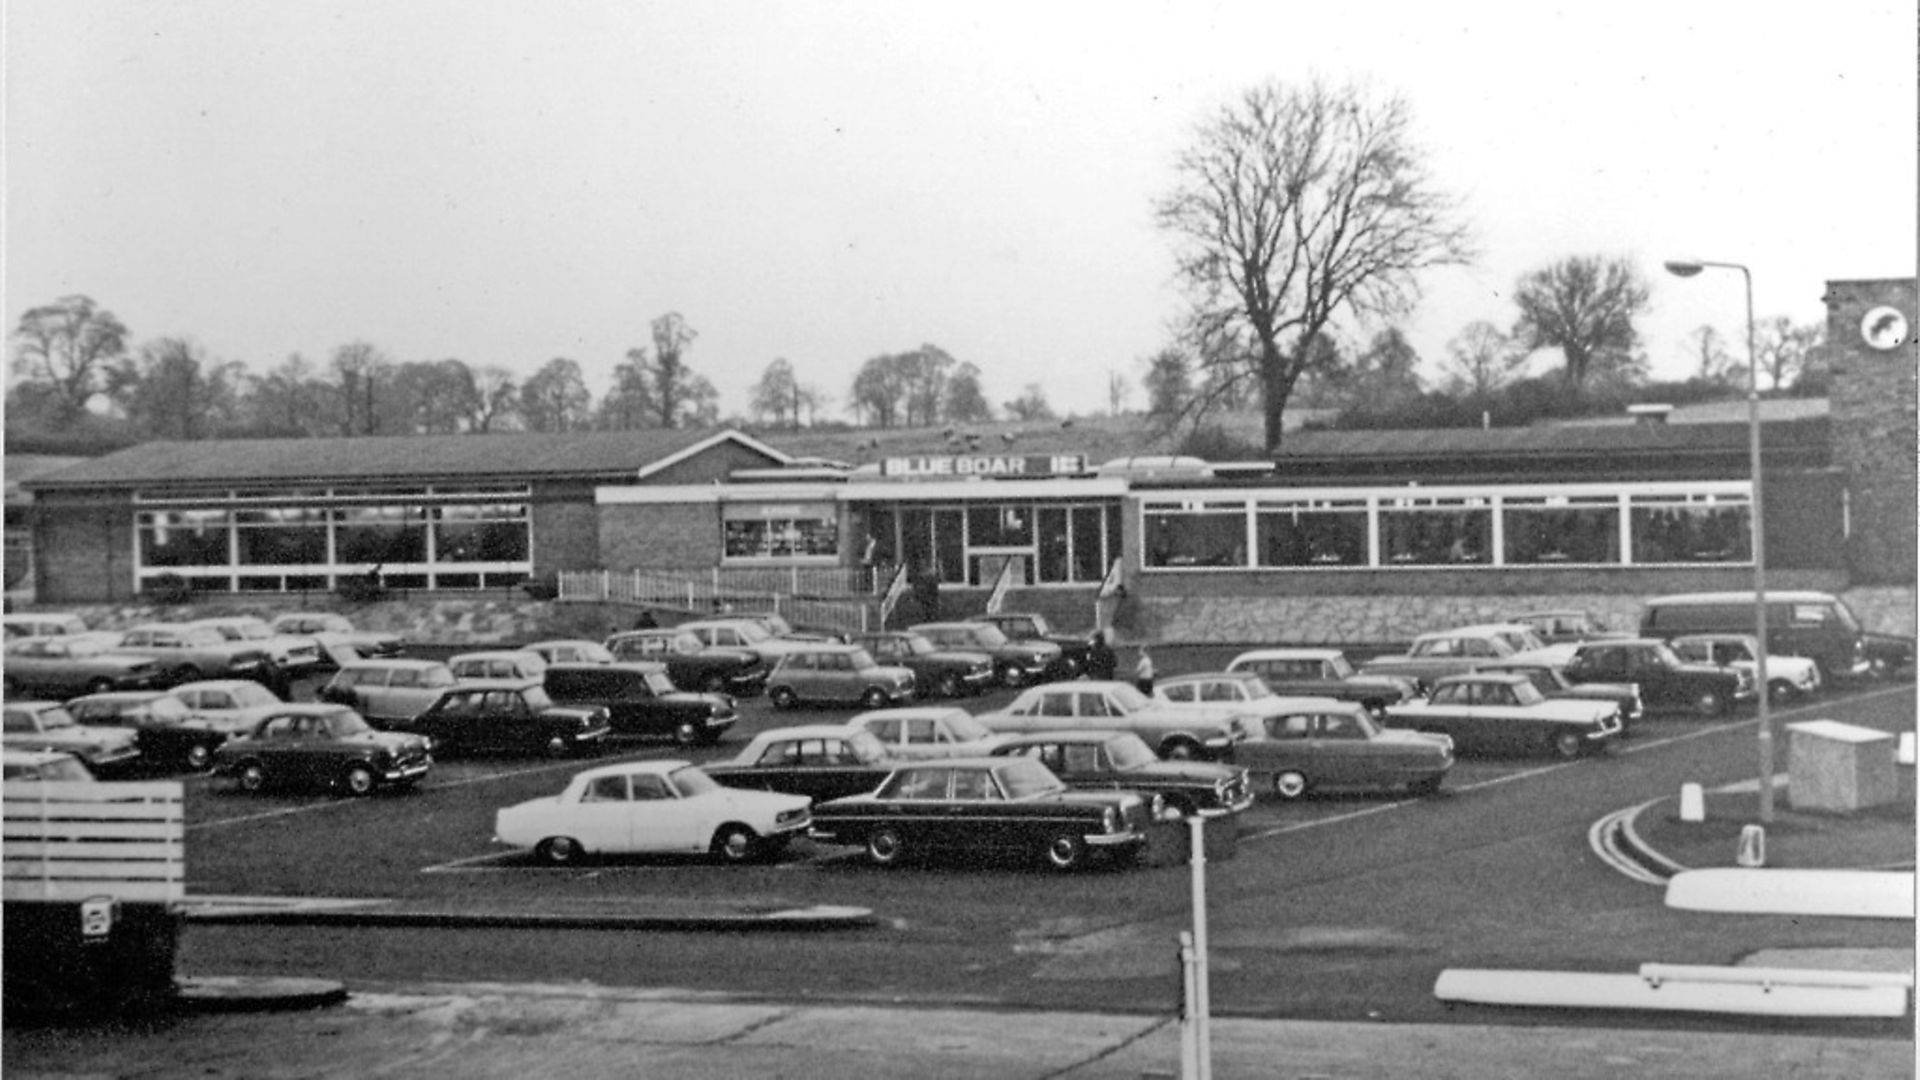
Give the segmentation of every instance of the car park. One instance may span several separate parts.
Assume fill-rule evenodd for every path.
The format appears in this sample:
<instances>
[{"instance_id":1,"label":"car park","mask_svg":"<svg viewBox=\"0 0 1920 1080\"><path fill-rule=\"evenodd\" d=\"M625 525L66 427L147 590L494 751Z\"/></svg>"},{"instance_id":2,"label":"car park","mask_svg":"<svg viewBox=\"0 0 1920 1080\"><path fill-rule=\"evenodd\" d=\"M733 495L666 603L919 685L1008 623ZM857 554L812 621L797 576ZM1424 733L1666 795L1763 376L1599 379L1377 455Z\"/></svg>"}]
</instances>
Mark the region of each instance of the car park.
<instances>
[{"instance_id":1,"label":"car park","mask_svg":"<svg viewBox=\"0 0 1920 1080\"><path fill-rule=\"evenodd\" d=\"M872 863L890 867L921 855L974 856L999 853L1037 855L1057 871L1084 867L1096 851L1113 856L1136 854L1145 843L1151 818L1150 799L1135 792L1074 790L1035 759L1023 757L949 759L904 764L873 792L828 801L815 807L812 837L822 843L863 847Z\"/></svg>"},{"instance_id":2,"label":"car park","mask_svg":"<svg viewBox=\"0 0 1920 1080\"><path fill-rule=\"evenodd\" d=\"M1008 737L990 730L970 714L957 707L924 705L871 710L857 714L846 723L847 728L863 730L873 735L889 755L898 759L921 759L985 755Z\"/></svg>"},{"instance_id":3,"label":"car park","mask_svg":"<svg viewBox=\"0 0 1920 1080\"><path fill-rule=\"evenodd\" d=\"M981 652L991 656L998 681L1002 686L1018 688L1043 679L1060 665L1060 647L1045 641L1015 642L996 626L984 623L960 621L956 622L931 622L912 625L907 629L926 638L943 650Z\"/></svg>"},{"instance_id":4,"label":"car park","mask_svg":"<svg viewBox=\"0 0 1920 1080\"><path fill-rule=\"evenodd\" d=\"M80 726L61 703L52 701L7 701L4 706L4 719L0 729L0 745L13 750L66 752L78 757L97 777L130 769L138 760L140 753L135 733L117 728L92 728Z\"/></svg>"},{"instance_id":5,"label":"car park","mask_svg":"<svg viewBox=\"0 0 1920 1080\"><path fill-rule=\"evenodd\" d=\"M1613 702L1619 710L1628 735L1644 715L1644 708L1638 685L1630 682L1574 682L1564 673L1565 659L1556 659L1551 655L1554 645L1545 650L1530 650L1479 668L1478 673L1516 673L1525 675L1549 699L1581 699Z\"/></svg>"},{"instance_id":6,"label":"car park","mask_svg":"<svg viewBox=\"0 0 1920 1080\"><path fill-rule=\"evenodd\" d=\"M241 790L251 793L274 787L316 786L334 788L354 796L366 796L383 787L408 787L429 774L433 763L427 738L418 735L375 730L358 712L344 705L317 703L288 703L265 717L252 732L228 740L214 752L214 775L232 780Z\"/></svg>"},{"instance_id":7,"label":"car park","mask_svg":"<svg viewBox=\"0 0 1920 1080\"><path fill-rule=\"evenodd\" d=\"M815 803L873 790L898 767L898 762L870 732L841 725L808 725L773 729L759 733L733 758L703 766L704 770L723 785L809 796Z\"/></svg>"},{"instance_id":8,"label":"car park","mask_svg":"<svg viewBox=\"0 0 1920 1080\"><path fill-rule=\"evenodd\" d=\"M410 732L428 737L436 753L537 753L552 757L574 756L594 752L611 732L606 709L597 706L575 707L557 705L537 679L468 679L442 690L438 698L418 715L397 724L393 730Z\"/></svg>"},{"instance_id":9,"label":"car park","mask_svg":"<svg viewBox=\"0 0 1920 1080\"><path fill-rule=\"evenodd\" d=\"M265 686L250 680L200 680L173 687L169 694L186 705L193 719L229 736L250 732L271 712L286 703Z\"/></svg>"},{"instance_id":10,"label":"car park","mask_svg":"<svg viewBox=\"0 0 1920 1080\"><path fill-rule=\"evenodd\" d=\"M1056 632L1043 614L1035 612L997 612L971 616L969 620L994 625L1011 641L1051 643L1060 649L1059 658L1044 676L1050 679L1071 679L1087 673L1091 641L1090 636Z\"/></svg>"},{"instance_id":11,"label":"car park","mask_svg":"<svg viewBox=\"0 0 1920 1080\"><path fill-rule=\"evenodd\" d=\"M1450 736L1387 728L1361 703L1324 698L1297 700L1287 711L1263 717L1263 736L1239 745L1235 760L1250 772L1255 787L1285 800L1295 800L1312 793L1333 790L1404 788L1416 796L1436 793L1456 761Z\"/></svg>"},{"instance_id":12,"label":"car park","mask_svg":"<svg viewBox=\"0 0 1920 1080\"><path fill-rule=\"evenodd\" d=\"M1327 697L1360 702L1377 716L1388 706L1418 696L1416 680L1396 676L1368 674L1357 671L1341 649L1321 647L1271 647L1241 652L1226 667L1228 673L1250 672L1260 675L1271 691L1281 695Z\"/></svg>"},{"instance_id":13,"label":"car park","mask_svg":"<svg viewBox=\"0 0 1920 1080\"><path fill-rule=\"evenodd\" d=\"M1439 679L1450 675L1468 673L1483 664L1511 656L1518 651L1505 633L1486 627L1472 627L1425 633L1416 636L1404 653L1384 655L1368 659L1361 666L1362 673L1395 675L1414 680L1421 688L1430 687Z\"/></svg>"},{"instance_id":14,"label":"car park","mask_svg":"<svg viewBox=\"0 0 1920 1080\"><path fill-rule=\"evenodd\" d=\"M726 787L686 760L646 760L602 766L576 774L557 795L530 800L496 812L494 837L497 842L531 851L538 860L553 865L573 864L593 856L640 854L711 854L727 862L743 862L776 854L810 826L810 799L804 796Z\"/></svg>"},{"instance_id":15,"label":"car park","mask_svg":"<svg viewBox=\"0 0 1920 1080\"><path fill-rule=\"evenodd\" d=\"M1717 633L1684 635L1671 639L1668 643L1679 657L1686 662L1733 668L1743 673L1748 681L1757 686L1759 659L1759 638L1748 634ZM1770 653L1767 658L1767 680L1770 697L1783 702L1812 695L1821 689L1822 681L1819 665L1809 658Z\"/></svg>"},{"instance_id":16,"label":"car park","mask_svg":"<svg viewBox=\"0 0 1920 1080\"><path fill-rule=\"evenodd\" d=\"M254 616L220 616L193 620L186 625L210 627L232 642L244 642L266 650L275 664L291 677L301 677L322 664L322 652L318 641L311 635L283 633L273 630L265 620Z\"/></svg>"},{"instance_id":17,"label":"car park","mask_svg":"<svg viewBox=\"0 0 1920 1080\"><path fill-rule=\"evenodd\" d=\"M916 690L913 673L907 668L881 665L861 646L817 643L794 650L783 656L768 677L766 694L775 707L785 709L803 705L856 703L872 709L912 701Z\"/></svg>"},{"instance_id":18,"label":"car park","mask_svg":"<svg viewBox=\"0 0 1920 1080\"><path fill-rule=\"evenodd\" d=\"M198 679L228 677L262 678L270 675L271 653L263 644L250 641L232 641L215 628L190 624L148 623L133 627L122 634L113 651L154 659L160 666L167 686Z\"/></svg>"},{"instance_id":19,"label":"car park","mask_svg":"<svg viewBox=\"0 0 1920 1080\"><path fill-rule=\"evenodd\" d=\"M554 639L529 643L522 648L538 655L549 664L560 663L613 663L616 658L610 649L600 642L581 639Z\"/></svg>"},{"instance_id":20,"label":"car park","mask_svg":"<svg viewBox=\"0 0 1920 1080\"><path fill-rule=\"evenodd\" d=\"M759 693L763 688L771 666L756 652L750 649L708 645L695 633L675 629L658 628L628 631L612 635L605 643L617 661L657 661L665 664L667 673L674 686L680 689L745 695Z\"/></svg>"},{"instance_id":21,"label":"car park","mask_svg":"<svg viewBox=\"0 0 1920 1080\"><path fill-rule=\"evenodd\" d=\"M0 625L4 630L5 639L9 641L21 637L58 636L89 632L90 628L82 617L76 614L53 612L36 613L22 612L9 612L0 616Z\"/></svg>"},{"instance_id":22,"label":"car park","mask_svg":"<svg viewBox=\"0 0 1920 1080\"><path fill-rule=\"evenodd\" d=\"M322 665L336 667L352 659L397 657L406 651L407 641L401 634L359 629L346 617L334 612L296 612L277 614L268 624L275 633L311 637L319 646Z\"/></svg>"},{"instance_id":23,"label":"car park","mask_svg":"<svg viewBox=\"0 0 1920 1080\"><path fill-rule=\"evenodd\" d=\"M439 697L440 692L458 681L446 663L424 659L398 658L357 660L346 663L316 693L320 700L351 707L375 727L385 727L418 714Z\"/></svg>"},{"instance_id":24,"label":"car park","mask_svg":"<svg viewBox=\"0 0 1920 1080\"><path fill-rule=\"evenodd\" d=\"M1617 706L1605 701L1548 700L1525 675L1516 673L1473 673L1441 678L1426 701L1407 702L1389 709L1384 722L1389 727L1450 736L1457 754L1471 755L1548 754L1566 759L1610 749L1624 729Z\"/></svg>"},{"instance_id":25,"label":"car park","mask_svg":"<svg viewBox=\"0 0 1920 1080\"><path fill-rule=\"evenodd\" d=\"M1598 681L1637 684L1645 707L1650 710L1689 711L1706 718L1727 715L1736 702L1754 695L1752 676L1737 669L1685 662L1665 641L1648 638L1631 638L1584 642L1576 646L1564 672L1575 683Z\"/></svg>"},{"instance_id":26,"label":"car park","mask_svg":"<svg viewBox=\"0 0 1920 1080\"><path fill-rule=\"evenodd\" d=\"M658 663L621 661L607 664L585 663L557 663L548 666L542 680L547 692L557 703L606 709L614 737L671 738L681 746L716 743L739 719L735 700L724 694L675 690L664 665Z\"/></svg>"},{"instance_id":27,"label":"car park","mask_svg":"<svg viewBox=\"0 0 1920 1080\"><path fill-rule=\"evenodd\" d=\"M143 765L202 771L210 765L216 748L227 740L227 735L194 718L191 709L168 691L116 691L77 697L66 702L67 710L82 726L123 729L134 733Z\"/></svg>"},{"instance_id":28,"label":"car park","mask_svg":"<svg viewBox=\"0 0 1920 1080\"><path fill-rule=\"evenodd\" d=\"M445 662L457 679L540 679L544 673L548 662L539 654L530 650L517 649L513 650L480 650L453 654Z\"/></svg>"},{"instance_id":29,"label":"car park","mask_svg":"<svg viewBox=\"0 0 1920 1080\"><path fill-rule=\"evenodd\" d=\"M1043 684L1025 689L1004 709L981 714L977 719L991 731L1021 734L1058 730L1126 730L1136 733L1163 758L1230 760L1238 743L1256 733L1254 719L1236 709L1193 706L1177 707L1154 701L1128 682L1094 680L1077 680Z\"/></svg>"},{"instance_id":30,"label":"car park","mask_svg":"<svg viewBox=\"0 0 1920 1080\"><path fill-rule=\"evenodd\" d=\"M1246 767L1211 762L1162 760L1139 736L1129 731L1046 732L1006 737L992 751L992 756L1020 756L1038 760L1071 788L1087 790L1132 790L1155 798L1166 816L1214 818L1237 813L1253 805L1254 796Z\"/></svg>"},{"instance_id":31,"label":"car park","mask_svg":"<svg viewBox=\"0 0 1920 1080\"><path fill-rule=\"evenodd\" d=\"M917 689L924 696L957 697L979 693L995 682L992 658L984 652L941 649L923 635L907 631L881 631L850 635L850 642L867 649L878 662L907 669L914 674Z\"/></svg>"},{"instance_id":32,"label":"car park","mask_svg":"<svg viewBox=\"0 0 1920 1080\"><path fill-rule=\"evenodd\" d=\"M1770 652L1807 657L1820 666L1823 684L1840 679L1892 674L1911 670L1914 662L1913 638L1867 632L1844 600L1830 594L1804 590L1766 591L1767 640ZM1757 635L1759 615L1754 592L1731 591L1666 595L1648 599L1643 606L1639 630L1644 637L1665 639L1697 633L1733 633Z\"/></svg>"},{"instance_id":33,"label":"car park","mask_svg":"<svg viewBox=\"0 0 1920 1080\"><path fill-rule=\"evenodd\" d=\"M36 781L93 782L95 777L82 761L73 754L61 751L31 750L0 748L0 779L17 782Z\"/></svg>"},{"instance_id":34,"label":"car park","mask_svg":"<svg viewBox=\"0 0 1920 1080\"><path fill-rule=\"evenodd\" d=\"M3 669L4 693L9 697L36 695L63 699L85 693L153 688L163 685L167 678L160 662L150 657L119 652L87 635L21 637L6 642Z\"/></svg>"}]
</instances>

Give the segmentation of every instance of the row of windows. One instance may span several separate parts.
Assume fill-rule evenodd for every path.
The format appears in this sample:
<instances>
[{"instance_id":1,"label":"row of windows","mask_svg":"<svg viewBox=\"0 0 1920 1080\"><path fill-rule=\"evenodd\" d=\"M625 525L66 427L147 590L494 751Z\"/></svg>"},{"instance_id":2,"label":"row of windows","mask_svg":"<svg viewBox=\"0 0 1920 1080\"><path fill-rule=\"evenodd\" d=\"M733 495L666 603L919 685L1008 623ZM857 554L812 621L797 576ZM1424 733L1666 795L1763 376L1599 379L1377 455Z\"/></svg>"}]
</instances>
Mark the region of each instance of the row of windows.
<instances>
[{"instance_id":1,"label":"row of windows","mask_svg":"<svg viewBox=\"0 0 1920 1080\"><path fill-rule=\"evenodd\" d=\"M1119 505L1046 504L1031 502L993 502L970 506L876 506L868 511L868 537L864 561L875 566L906 565L917 573L930 574L943 583L981 587L992 586L1004 564L1011 559L1013 585L1094 584L1102 580L1111 561L1121 553Z\"/></svg>"}]
</instances>

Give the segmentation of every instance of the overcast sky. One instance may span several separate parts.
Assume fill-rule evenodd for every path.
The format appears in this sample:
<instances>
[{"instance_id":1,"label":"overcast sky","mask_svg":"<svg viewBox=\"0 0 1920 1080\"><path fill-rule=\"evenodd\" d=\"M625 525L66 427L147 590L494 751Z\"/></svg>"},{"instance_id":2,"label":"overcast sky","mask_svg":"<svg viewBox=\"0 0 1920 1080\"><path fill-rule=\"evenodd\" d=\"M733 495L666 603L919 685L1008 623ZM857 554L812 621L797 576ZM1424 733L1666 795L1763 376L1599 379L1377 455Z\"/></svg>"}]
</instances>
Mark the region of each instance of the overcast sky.
<instances>
[{"instance_id":1,"label":"overcast sky","mask_svg":"<svg viewBox=\"0 0 1920 1080\"><path fill-rule=\"evenodd\" d=\"M1422 306L1401 324L1431 369L1469 321L1512 322L1515 279L1568 254L1634 258L1654 287L1654 309L1640 324L1657 375L1686 374L1685 335L1705 321L1742 340L1740 275L1669 278L1659 262L1680 254L1750 265L1758 314L1820 322L1825 281L1916 273L1916 14L1913 0L1834 0L1820 5L1617 1L1601 4L1451 3L801 3L442 0L5 0L5 295L9 327L30 307L79 292L118 314L138 340L181 334L262 374L296 351L322 365L336 346L365 339L402 361L454 358L529 374L557 355L578 361L596 398L655 316L677 310L699 334L687 360L719 388L723 414L746 412L748 387L780 356L841 411L862 361L931 342L978 366L996 404L1036 381L1060 413L1104 411L1107 372L1137 378L1181 309L1167 239L1152 227L1151 206L1197 120L1263 79L1359 79L1408 99L1437 184L1461 198L1483 255L1474 267L1428 274Z\"/></svg>"}]
</instances>

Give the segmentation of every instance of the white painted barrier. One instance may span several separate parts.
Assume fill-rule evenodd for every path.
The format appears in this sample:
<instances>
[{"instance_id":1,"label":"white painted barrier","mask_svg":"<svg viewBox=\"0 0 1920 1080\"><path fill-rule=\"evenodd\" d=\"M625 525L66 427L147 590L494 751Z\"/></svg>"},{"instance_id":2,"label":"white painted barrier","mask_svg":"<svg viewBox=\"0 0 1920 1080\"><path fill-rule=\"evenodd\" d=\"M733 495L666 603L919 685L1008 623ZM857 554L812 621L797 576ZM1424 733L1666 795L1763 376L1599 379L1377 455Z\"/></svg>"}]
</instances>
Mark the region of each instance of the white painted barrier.
<instances>
[{"instance_id":1,"label":"white painted barrier","mask_svg":"<svg viewBox=\"0 0 1920 1080\"><path fill-rule=\"evenodd\" d=\"M1656 985L1669 981L1743 983L1767 986L1786 985L1857 987L1889 986L1910 989L1914 986L1914 973L1859 970L1690 965L1646 963L1639 968L1640 977Z\"/></svg>"},{"instance_id":2,"label":"white painted barrier","mask_svg":"<svg viewBox=\"0 0 1920 1080\"><path fill-rule=\"evenodd\" d=\"M1898 986L1828 986L1668 980L1656 984L1636 973L1621 974L1522 970L1449 969L1440 973L1433 995L1442 1001L1527 1007L1619 1009L1789 1017L1901 1017L1907 1014L1907 990Z\"/></svg>"},{"instance_id":3,"label":"white painted barrier","mask_svg":"<svg viewBox=\"0 0 1920 1080\"><path fill-rule=\"evenodd\" d=\"M1685 871L1668 880L1665 902L1669 908L1711 912L1897 919L1915 918L1915 875L1911 872L1856 871L1842 870L1717 868Z\"/></svg>"}]
</instances>

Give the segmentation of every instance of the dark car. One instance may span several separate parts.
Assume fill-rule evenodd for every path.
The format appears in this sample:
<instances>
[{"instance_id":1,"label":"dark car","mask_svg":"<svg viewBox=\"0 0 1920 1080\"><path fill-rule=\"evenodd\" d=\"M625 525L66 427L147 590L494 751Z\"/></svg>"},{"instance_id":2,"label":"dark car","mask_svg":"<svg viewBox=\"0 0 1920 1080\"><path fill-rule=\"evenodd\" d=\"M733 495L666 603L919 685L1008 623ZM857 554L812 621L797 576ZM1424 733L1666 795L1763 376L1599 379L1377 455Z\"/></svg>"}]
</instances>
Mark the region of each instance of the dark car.
<instances>
[{"instance_id":1,"label":"dark car","mask_svg":"<svg viewBox=\"0 0 1920 1080\"><path fill-rule=\"evenodd\" d=\"M1455 762L1450 736L1384 728L1363 704L1327 698L1291 698L1286 709L1263 717L1264 737L1239 744L1236 762L1245 765L1259 787L1284 800L1295 800L1316 792L1337 789L1375 789L1404 787L1415 796L1436 793Z\"/></svg>"},{"instance_id":2,"label":"dark car","mask_svg":"<svg viewBox=\"0 0 1920 1080\"><path fill-rule=\"evenodd\" d=\"M376 731L352 708L334 704L289 703L263 720L251 734L229 740L215 752L214 775L234 779L242 790L256 792L272 786L320 786L337 788L357 797L367 795L382 786L410 786L428 774L433 764L427 739L421 735Z\"/></svg>"},{"instance_id":3,"label":"dark car","mask_svg":"<svg viewBox=\"0 0 1920 1080\"><path fill-rule=\"evenodd\" d=\"M1313 696L1360 702L1378 717L1388 706L1419 696L1416 680L1396 676L1364 674L1357 671L1341 649L1306 647L1273 647L1240 653L1227 666L1227 672L1253 672L1259 674L1274 693L1286 696Z\"/></svg>"},{"instance_id":4,"label":"dark car","mask_svg":"<svg viewBox=\"0 0 1920 1080\"><path fill-rule=\"evenodd\" d=\"M995 756L1019 756L1037 759L1071 788L1099 790L1133 790L1156 797L1169 815L1215 817L1236 813L1252 805L1254 798L1247 769L1234 765L1189 761L1164 761L1136 734L1123 731L1073 731L1011 736L991 753Z\"/></svg>"},{"instance_id":5,"label":"dark car","mask_svg":"<svg viewBox=\"0 0 1920 1080\"><path fill-rule=\"evenodd\" d=\"M592 752L610 732L607 710L598 706L574 707L556 705L538 679L469 679L442 691L437 699L422 712L392 728L429 737L435 750L450 753L494 752L542 753L553 758Z\"/></svg>"},{"instance_id":6,"label":"dark car","mask_svg":"<svg viewBox=\"0 0 1920 1080\"><path fill-rule=\"evenodd\" d=\"M1031 612L1010 613L998 612L972 616L967 620L994 625L1010 640L1017 642L1045 642L1053 644L1060 649L1060 656L1046 677L1052 679L1071 679L1087 672L1091 643L1090 636L1056 632L1043 614Z\"/></svg>"},{"instance_id":7,"label":"dark car","mask_svg":"<svg viewBox=\"0 0 1920 1080\"><path fill-rule=\"evenodd\" d=\"M612 663L564 663L549 665L544 676L545 691L554 701L569 705L597 707L606 710L615 737L670 737L681 746L715 743L739 719L735 701L725 694L676 691L663 664L621 661Z\"/></svg>"},{"instance_id":8,"label":"dark car","mask_svg":"<svg viewBox=\"0 0 1920 1080\"><path fill-rule=\"evenodd\" d=\"M763 731L732 759L703 766L705 773L727 786L805 795L818 802L873 791L901 764L888 756L882 744L869 732L837 725L809 725Z\"/></svg>"},{"instance_id":9,"label":"dark car","mask_svg":"<svg viewBox=\"0 0 1920 1080\"><path fill-rule=\"evenodd\" d=\"M155 688L164 682L163 666L153 658L117 652L98 638L80 635L19 637L7 642L4 657L4 691L9 698L32 694L63 699L84 693Z\"/></svg>"},{"instance_id":10,"label":"dark car","mask_svg":"<svg viewBox=\"0 0 1920 1080\"><path fill-rule=\"evenodd\" d=\"M1546 698L1523 673L1475 673L1441 677L1427 700L1403 703L1388 710L1384 723L1389 727L1450 736L1456 753L1468 755L1549 754L1567 759L1609 749L1624 730L1618 707L1610 702Z\"/></svg>"},{"instance_id":11,"label":"dark car","mask_svg":"<svg viewBox=\"0 0 1920 1080\"><path fill-rule=\"evenodd\" d=\"M1091 852L1136 853L1146 840L1152 814L1148 797L1130 791L1075 791L1037 760L1019 757L925 761L903 765L873 792L832 800L814 807L812 836L821 843L863 846L872 863L890 867L916 855L940 853L957 856L1010 852L1041 855L1054 870L1070 870L1088 863Z\"/></svg>"},{"instance_id":12,"label":"dark car","mask_svg":"<svg viewBox=\"0 0 1920 1080\"><path fill-rule=\"evenodd\" d=\"M616 660L662 662L673 686L684 690L741 694L758 693L764 686L770 667L756 652L748 649L708 646L693 632L662 628L636 630L614 634L605 643Z\"/></svg>"},{"instance_id":13,"label":"dark car","mask_svg":"<svg viewBox=\"0 0 1920 1080\"><path fill-rule=\"evenodd\" d=\"M134 732L143 763L200 771L210 766L215 749L227 740L227 734L196 718L189 706L166 691L118 691L83 696L66 702L68 711L82 726L122 728Z\"/></svg>"},{"instance_id":14,"label":"dark car","mask_svg":"<svg viewBox=\"0 0 1920 1080\"><path fill-rule=\"evenodd\" d=\"M1544 655L1536 656L1529 653L1521 653L1478 669L1485 673L1516 673L1525 675L1549 699L1569 698L1612 702L1619 708L1623 722L1629 731L1643 717L1644 707L1638 685L1628 682L1619 683L1601 682L1576 683L1566 675L1561 665Z\"/></svg>"},{"instance_id":15,"label":"dark car","mask_svg":"<svg viewBox=\"0 0 1920 1080\"><path fill-rule=\"evenodd\" d=\"M917 687L930 696L956 697L978 693L993 684L995 677L991 656L983 652L942 649L924 636L910 631L886 631L854 634L851 642L864 647L879 663L906 668L914 673Z\"/></svg>"},{"instance_id":16,"label":"dark car","mask_svg":"<svg viewBox=\"0 0 1920 1080\"><path fill-rule=\"evenodd\" d=\"M941 649L984 652L992 658L999 684L1009 687L1019 687L1050 678L1048 673L1056 669L1061 653L1058 645L1041 641L1015 642L995 626L984 623L961 621L917 624L909 627L910 631L923 635Z\"/></svg>"},{"instance_id":17,"label":"dark car","mask_svg":"<svg viewBox=\"0 0 1920 1080\"><path fill-rule=\"evenodd\" d=\"M1754 693L1751 675L1730 668L1688 663L1680 658L1665 641L1648 638L1589 641L1576 646L1564 670L1568 678L1577 683L1595 682L1636 683L1647 709L1690 711L1709 718L1728 714L1736 701Z\"/></svg>"}]
</instances>

